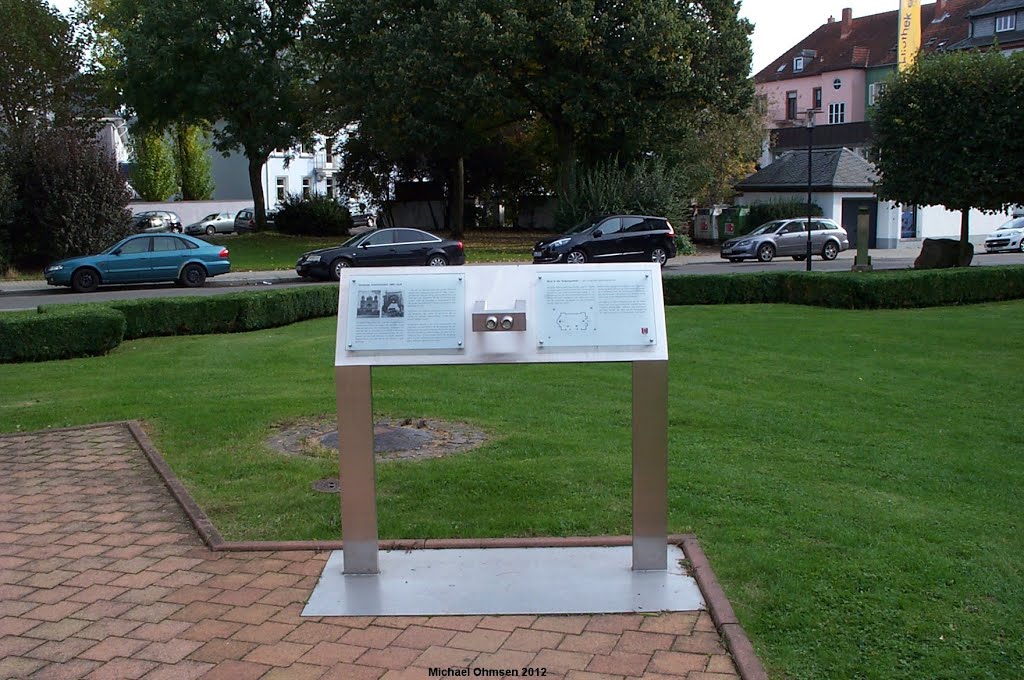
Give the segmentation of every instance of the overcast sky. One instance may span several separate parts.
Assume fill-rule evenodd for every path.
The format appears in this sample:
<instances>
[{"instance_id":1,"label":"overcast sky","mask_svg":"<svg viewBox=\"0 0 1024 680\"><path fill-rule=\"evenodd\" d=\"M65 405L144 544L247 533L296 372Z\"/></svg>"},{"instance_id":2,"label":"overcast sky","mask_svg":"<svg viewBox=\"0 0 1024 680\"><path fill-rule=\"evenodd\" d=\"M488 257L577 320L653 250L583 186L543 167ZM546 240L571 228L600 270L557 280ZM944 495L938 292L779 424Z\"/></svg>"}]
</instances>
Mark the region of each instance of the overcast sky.
<instances>
[{"instance_id":1,"label":"overcast sky","mask_svg":"<svg viewBox=\"0 0 1024 680\"><path fill-rule=\"evenodd\" d=\"M840 20L844 6L852 8L854 17L862 16L899 9L900 0L742 0L741 14L754 23L753 44L753 74L759 71L826 21L830 15ZM73 5L74 0L48 0L64 13Z\"/></svg>"}]
</instances>

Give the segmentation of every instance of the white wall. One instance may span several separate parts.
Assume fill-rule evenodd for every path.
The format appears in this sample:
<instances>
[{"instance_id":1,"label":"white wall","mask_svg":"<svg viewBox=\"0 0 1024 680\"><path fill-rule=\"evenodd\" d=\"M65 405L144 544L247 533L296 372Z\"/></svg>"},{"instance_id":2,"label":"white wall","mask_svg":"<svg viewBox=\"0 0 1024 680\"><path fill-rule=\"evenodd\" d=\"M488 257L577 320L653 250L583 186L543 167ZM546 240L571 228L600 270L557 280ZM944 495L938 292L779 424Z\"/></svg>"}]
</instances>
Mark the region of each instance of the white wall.
<instances>
[{"instance_id":1,"label":"white wall","mask_svg":"<svg viewBox=\"0 0 1024 680\"><path fill-rule=\"evenodd\" d=\"M909 239L900 238L900 206L890 202L882 202L879 207L878 238L881 247L884 223L888 240L897 242L899 247L912 247L917 245L925 238L947 238L959 240L961 215L960 211L951 211L942 206L926 206L917 208L917 238ZM969 215L969 237L971 242L977 246L983 243L986 236L1012 217L1011 213L986 214L973 209Z\"/></svg>"}]
</instances>

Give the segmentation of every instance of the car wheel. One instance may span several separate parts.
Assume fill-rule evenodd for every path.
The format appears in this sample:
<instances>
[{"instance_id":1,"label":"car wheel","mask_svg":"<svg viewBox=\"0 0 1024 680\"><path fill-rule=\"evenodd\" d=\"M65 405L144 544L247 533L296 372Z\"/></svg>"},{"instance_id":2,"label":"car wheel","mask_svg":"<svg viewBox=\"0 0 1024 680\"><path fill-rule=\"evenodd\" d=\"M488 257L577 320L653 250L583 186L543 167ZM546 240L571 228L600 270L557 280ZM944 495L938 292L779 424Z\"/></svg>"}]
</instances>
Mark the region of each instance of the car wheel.
<instances>
[{"instance_id":1,"label":"car wheel","mask_svg":"<svg viewBox=\"0 0 1024 680\"><path fill-rule=\"evenodd\" d=\"M666 249L662 247L654 247L650 253L650 261L659 264L662 268L666 265L668 257Z\"/></svg>"},{"instance_id":2,"label":"car wheel","mask_svg":"<svg viewBox=\"0 0 1024 680\"><path fill-rule=\"evenodd\" d=\"M447 266L448 262L447 258L441 254L434 254L428 258L427 263L426 261L427 266Z\"/></svg>"},{"instance_id":3,"label":"car wheel","mask_svg":"<svg viewBox=\"0 0 1024 680\"><path fill-rule=\"evenodd\" d=\"M1019 248L1020 252L1024 253L1024 238L1022 238Z\"/></svg>"},{"instance_id":4,"label":"car wheel","mask_svg":"<svg viewBox=\"0 0 1024 680\"><path fill-rule=\"evenodd\" d=\"M769 243L764 243L757 250L757 257L760 262L770 262L774 257L775 253L775 249L773 245Z\"/></svg>"},{"instance_id":5,"label":"car wheel","mask_svg":"<svg viewBox=\"0 0 1024 680\"><path fill-rule=\"evenodd\" d=\"M571 264L582 264L587 262L587 257L585 252L575 248L566 255L566 263Z\"/></svg>"},{"instance_id":6,"label":"car wheel","mask_svg":"<svg viewBox=\"0 0 1024 680\"><path fill-rule=\"evenodd\" d=\"M206 278L206 270L200 265L192 263L185 266L182 270L179 279L181 285L186 287L193 288L200 287L204 285Z\"/></svg>"},{"instance_id":7,"label":"car wheel","mask_svg":"<svg viewBox=\"0 0 1024 680\"><path fill-rule=\"evenodd\" d=\"M71 286L74 292L81 293L92 292L96 290L100 282L100 277L97 271L88 267L84 267L75 271L71 280Z\"/></svg>"},{"instance_id":8,"label":"car wheel","mask_svg":"<svg viewBox=\"0 0 1024 680\"><path fill-rule=\"evenodd\" d=\"M205 233L210 236L214 235L216 232L216 228L212 225L210 225L206 227Z\"/></svg>"},{"instance_id":9,"label":"car wheel","mask_svg":"<svg viewBox=\"0 0 1024 680\"><path fill-rule=\"evenodd\" d=\"M342 270L345 268L351 267L351 262L344 258L338 258L331 262L330 269L331 273L334 280L340 280Z\"/></svg>"},{"instance_id":10,"label":"car wheel","mask_svg":"<svg viewBox=\"0 0 1024 680\"><path fill-rule=\"evenodd\" d=\"M839 251L837 244L832 241L827 241L823 247L821 254L822 258L828 261L835 260Z\"/></svg>"},{"instance_id":11,"label":"car wheel","mask_svg":"<svg viewBox=\"0 0 1024 680\"><path fill-rule=\"evenodd\" d=\"M796 261L803 261L807 258L806 257L805 255L795 255L791 257L793 258L792 259Z\"/></svg>"}]
</instances>

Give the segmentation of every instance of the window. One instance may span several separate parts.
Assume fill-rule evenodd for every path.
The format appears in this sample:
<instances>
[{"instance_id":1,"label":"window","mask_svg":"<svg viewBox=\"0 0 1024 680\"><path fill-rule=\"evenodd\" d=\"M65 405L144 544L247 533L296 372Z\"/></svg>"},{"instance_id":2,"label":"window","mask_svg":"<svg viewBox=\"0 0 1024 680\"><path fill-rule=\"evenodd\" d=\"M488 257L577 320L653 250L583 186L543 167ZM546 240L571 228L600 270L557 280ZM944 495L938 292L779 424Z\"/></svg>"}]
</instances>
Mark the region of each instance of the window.
<instances>
[{"instance_id":1,"label":"window","mask_svg":"<svg viewBox=\"0 0 1024 680\"><path fill-rule=\"evenodd\" d=\"M302 195L303 199L309 199L311 191L311 180L307 177L302 178Z\"/></svg>"},{"instance_id":2,"label":"window","mask_svg":"<svg viewBox=\"0 0 1024 680\"><path fill-rule=\"evenodd\" d=\"M121 248L121 254L127 255L130 254L137 254L149 252L150 248L151 237L146 238L141 238L132 240L124 244Z\"/></svg>"},{"instance_id":3,"label":"window","mask_svg":"<svg viewBox=\"0 0 1024 680\"><path fill-rule=\"evenodd\" d=\"M788 91L786 94L786 120L796 120L797 116L797 91Z\"/></svg>"},{"instance_id":4,"label":"window","mask_svg":"<svg viewBox=\"0 0 1024 680\"><path fill-rule=\"evenodd\" d=\"M396 230L395 243L420 243L437 241L438 239L432 238L426 233L419 230L402 228Z\"/></svg>"},{"instance_id":5,"label":"window","mask_svg":"<svg viewBox=\"0 0 1024 680\"><path fill-rule=\"evenodd\" d=\"M1008 14L1006 15L997 16L995 22L995 31L1000 32L1011 31L1015 30L1015 22L1016 14Z\"/></svg>"},{"instance_id":6,"label":"window","mask_svg":"<svg viewBox=\"0 0 1024 680\"><path fill-rule=\"evenodd\" d=\"M651 227L646 219L639 217L626 217L622 219L623 225L622 232L639 232L650 231Z\"/></svg>"},{"instance_id":7,"label":"window","mask_svg":"<svg viewBox=\"0 0 1024 680\"><path fill-rule=\"evenodd\" d=\"M876 104L878 99L885 91L887 84L888 83L881 82L877 83L874 83L869 86L869 98L868 103L872 106Z\"/></svg>"},{"instance_id":8,"label":"window","mask_svg":"<svg viewBox=\"0 0 1024 680\"><path fill-rule=\"evenodd\" d=\"M813 89L813 109L818 110L822 108L822 87L817 87Z\"/></svg>"},{"instance_id":9,"label":"window","mask_svg":"<svg viewBox=\"0 0 1024 680\"><path fill-rule=\"evenodd\" d=\"M153 238L153 252L165 252L185 249L184 243L182 240L175 237L165 236L161 236Z\"/></svg>"},{"instance_id":10,"label":"window","mask_svg":"<svg viewBox=\"0 0 1024 680\"><path fill-rule=\"evenodd\" d=\"M845 103L832 103L829 107L829 124L840 124L845 123Z\"/></svg>"},{"instance_id":11,"label":"window","mask_svg":"<svg viewBox=\"0 0 1024 680\"><path fill-rule=\"evenodd\" d=\"M325 179L326 195L329 198L334 198L334 182L333 177L328 177Z\"/></svg>"},{"instance_id":12,"label":"window","mask_svg":"<svg viewBox=\"0 0 1024 680\"><path fill-rule=\"evenodd\" d=\"M834 90L839 90L842 86L842 82L840 78L835 78L833 81L832 85Z\"/></svg>"},{"instance_id":13,"label":"window","mask_svg":"<svg viewBox=\"0 0 1024 680\"><path fill-rule=\"evenodd\" d=\"M364 243L371 246L393 244L394 230L384 230L373 233Z\"/></svg>"},{"instance_id":14,"label":"window","mask_svg":"<svg viewBox=\"0 0 1024 680\"><path fill-rule=\"evenodd\" d=\"M334 160L333 143L333 139L327 139L324 146L325 152L325 164L329 166L333 165Z\"/></svg>"},{"instance_id":15,"label":"window","mask_svg":"<svg viewBox=\"0 0 1024 680\"><path fill-rule=\"evenodd\" d=\"M619 232L621 228L621 218L615 217L616 218L611 218L601 223L598 228L602 233L603 235L607 235Z\"/></svg>"},{"instance_id":16,"label":"window","mask_svg":"<svg viewBox=\"0 0 1024 680\"><path fill-rule=\"evenodd\" d=\"M798 56L793 59L793 72L802 72L804 68L805 62L805 58L802 56Z\"/></svg>"},{"instance_id":17,"label":"window","mask_svg":"<svg viewBox=\"0 0 1024 680\"><path fill-rule=\"evenodd\" d=\"M910 205L901 206L901 226L900 237L910 239L917 238L917 213L916 206Z\"/></svg>"},{"instance_id":18,"label":"window","mask_svg":"<svg viewBox=\"0 0 1024 680\"><path fill-rule=\"evenodd\" d=\"M781 233L785 234L794 233L801 233L806 231L806 221L798 221L796 222L791 222L785 227Z\"/></svg>"},{"instance_id":19,"label":"window","mask_svg":"<svg viewBox=\"0 0 1024 680\"><path fill-rule=\"evenodd\" d=\"M285 202L287 195L287 177L280 176L276 180L276 196L277 202Z\"/></svg>"}]
</instances>

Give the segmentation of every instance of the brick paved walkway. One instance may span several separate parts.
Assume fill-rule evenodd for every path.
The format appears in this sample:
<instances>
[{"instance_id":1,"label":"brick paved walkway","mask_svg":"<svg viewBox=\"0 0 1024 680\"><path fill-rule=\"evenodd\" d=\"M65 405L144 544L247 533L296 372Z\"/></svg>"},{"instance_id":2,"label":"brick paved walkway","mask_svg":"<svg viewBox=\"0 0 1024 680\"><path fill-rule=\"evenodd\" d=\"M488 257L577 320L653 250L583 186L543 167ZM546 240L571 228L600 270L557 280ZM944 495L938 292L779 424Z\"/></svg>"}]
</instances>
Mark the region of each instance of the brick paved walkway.
<instances>
[{"instance_id":1,"label":"brick paved walkway","mask_svg":"<svg viewBox=\"0 0 1024 680\"><path fill-rule=\"evenodd\" d=\"M666 680L736 680L739 676L707 612L639 615L303 618L299 616L328 555L309 551L251 552L212 552L203 545L123 424L0 437L0 678L189 679L399 680L427 678L429 667L498 669L545 668L549 680L626 680L636 677Z\"/></svg>"}]
</instances>

